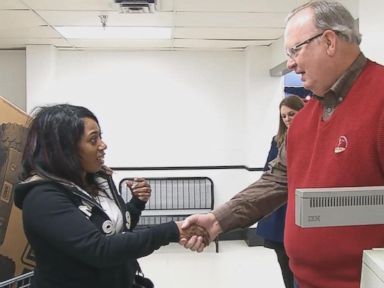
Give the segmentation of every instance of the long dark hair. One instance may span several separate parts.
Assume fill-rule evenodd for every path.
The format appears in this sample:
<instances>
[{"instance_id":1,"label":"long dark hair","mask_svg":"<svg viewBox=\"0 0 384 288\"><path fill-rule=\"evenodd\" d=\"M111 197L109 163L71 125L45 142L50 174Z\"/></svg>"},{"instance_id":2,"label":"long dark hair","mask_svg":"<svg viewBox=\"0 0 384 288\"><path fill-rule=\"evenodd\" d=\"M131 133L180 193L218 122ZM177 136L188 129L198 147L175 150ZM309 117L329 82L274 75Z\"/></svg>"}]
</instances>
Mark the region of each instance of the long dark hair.
<instances>
[{"instance_id":1,"label":"long dark hair","mask_svg":"<svg viewBox=\"0 0 384 288\"><path fill-rule=\"evenodd\" d=\"M99 123L96 117L91 111L84 107L67 104L57 104L59 105L46 106L35 109L33 118L30 125L26 143L22 159L22 165L21 180L24 180L33 175L37 175L52 179L59 177L70 181L83 188L86 186L82 176L83 170L81 166L78 151L78 145L84 132L84 118L90 118Z\"/></svg>"},{"instance_id":2,"label":"long dark hair","mask_svg":"<svg viewBox=\"0 0 384 288\"><path fill-rule=\"evenodd\" d=\"M280 147L284 141L287 129L287 128L281 116L280 111L282 106L286 106L291 109L297 111L301 110L304 106L304 102L299 96L293 95L289 95L282 100L279 105L279 126L278 133L276 138L278 147Z\"/></svg>"}]
</instances>

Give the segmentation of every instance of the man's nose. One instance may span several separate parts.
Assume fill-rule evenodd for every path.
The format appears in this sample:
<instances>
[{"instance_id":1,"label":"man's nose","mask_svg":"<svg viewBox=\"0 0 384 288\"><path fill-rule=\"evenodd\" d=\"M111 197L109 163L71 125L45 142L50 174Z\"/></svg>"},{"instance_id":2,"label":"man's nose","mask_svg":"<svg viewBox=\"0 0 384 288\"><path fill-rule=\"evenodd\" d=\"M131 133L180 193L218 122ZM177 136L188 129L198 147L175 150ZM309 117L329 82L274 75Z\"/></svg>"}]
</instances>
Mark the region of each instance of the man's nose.
<instances>
[{"instance_id":1,"label":"man's nose","mask_svg":"<svg viewBox=\"0 0 384 288\"><path fill-rule=\"evenodd\" d=\"M288 57L287 64L287 68L290 70L294 70L294 69L296 65L296 63L294 59L290 57Z\"/></svg>"}]
</instances>

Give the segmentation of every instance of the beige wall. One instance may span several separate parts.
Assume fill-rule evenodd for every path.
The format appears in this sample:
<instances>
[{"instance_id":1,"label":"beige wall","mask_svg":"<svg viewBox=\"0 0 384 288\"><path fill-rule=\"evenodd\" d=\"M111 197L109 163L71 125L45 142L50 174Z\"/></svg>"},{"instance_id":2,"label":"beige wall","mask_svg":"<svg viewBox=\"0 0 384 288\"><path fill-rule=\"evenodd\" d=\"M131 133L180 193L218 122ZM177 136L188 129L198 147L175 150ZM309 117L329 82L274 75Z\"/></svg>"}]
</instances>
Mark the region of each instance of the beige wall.
<instances>
[{"instance_id":1,"label":"beige wall","mask_svg":"<svg viewBox=\"0 0 384 288\"><path fill-rule=\"evenodd\" d=\"M25 111L26 109L26 79L25 62L26 60L25 51L10 51L5 50L0 52L0 95L20 108Z\"/></svg>"}]
</instances>

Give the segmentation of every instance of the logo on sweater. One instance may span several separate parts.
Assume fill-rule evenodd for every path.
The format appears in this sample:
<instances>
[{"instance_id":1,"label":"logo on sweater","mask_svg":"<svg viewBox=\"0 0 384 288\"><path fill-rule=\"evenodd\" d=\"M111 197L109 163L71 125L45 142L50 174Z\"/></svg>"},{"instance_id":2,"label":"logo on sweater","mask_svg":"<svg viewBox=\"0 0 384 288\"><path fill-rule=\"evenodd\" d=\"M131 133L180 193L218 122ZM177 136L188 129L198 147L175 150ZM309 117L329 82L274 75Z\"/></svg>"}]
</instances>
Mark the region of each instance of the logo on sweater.
<instances>
[{"instance_id":1,"label":"logo on sweater","mask_svg":"<svg viewBox=\"0 0 384 288\"><path fill-rule=\"evenodd\" d=\"M348 141L346 137L347 136L340 136L338 140L338 142L334 150L334 153L337 154L345 151L348 145Z\"/></svg>"}]
</instances>

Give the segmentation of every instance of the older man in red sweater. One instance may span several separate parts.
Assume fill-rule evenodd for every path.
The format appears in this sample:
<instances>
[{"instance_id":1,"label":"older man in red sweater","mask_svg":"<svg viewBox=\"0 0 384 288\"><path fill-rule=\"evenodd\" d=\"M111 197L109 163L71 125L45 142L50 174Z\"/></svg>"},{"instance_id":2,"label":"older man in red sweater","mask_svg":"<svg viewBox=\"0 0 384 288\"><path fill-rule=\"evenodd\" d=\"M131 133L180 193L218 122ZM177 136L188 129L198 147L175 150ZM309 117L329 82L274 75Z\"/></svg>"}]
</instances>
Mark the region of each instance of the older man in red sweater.
<instances>
[{"instance_id":1,"label":"older man in red sweater","mask_svg":"<svg viewBox=\"0 0 384 288\"><path fill-rule=\"evenodd\" d=\"M331 1L312 1L292 11L287 20L285 32L285 45L288 58L288 68L300 75L305 88L311 90L314 96L296 117L289 130L286 147L281 149L272 169L263 174L260 179L236 195L228 202L208 214L190 216L184 226L195 223L205 226L213 240L220 233L239 227L247 227L272 211L288 200L285 234L285 243L292 270L300 288L359 288L363 250L384 246L384 225L379 225L309 228L301 228L295 224L295 210L294 193L297 188L371 186L384 186L384 67L365 58L359 47L361 37L355 26L353 17L341 4ZM184 242L185 246L193 250L202 251L203 245L199 236Z\"/></svg>"}]
</instances>

